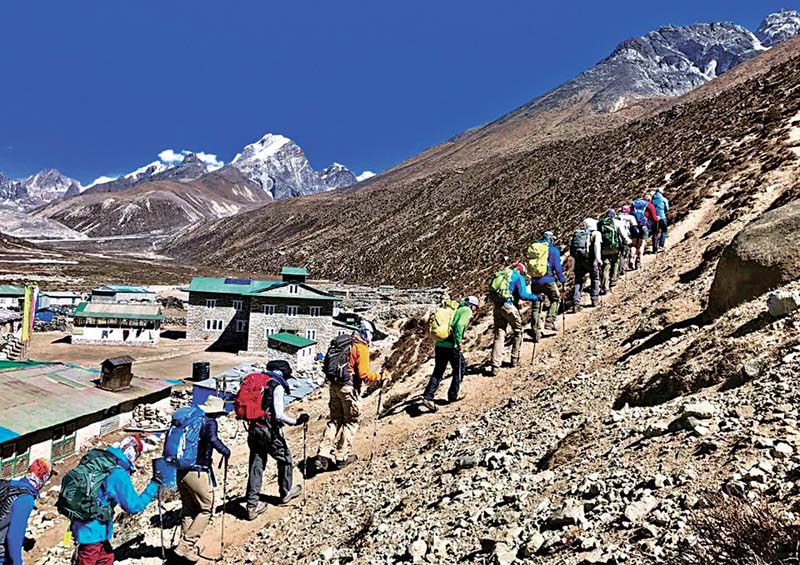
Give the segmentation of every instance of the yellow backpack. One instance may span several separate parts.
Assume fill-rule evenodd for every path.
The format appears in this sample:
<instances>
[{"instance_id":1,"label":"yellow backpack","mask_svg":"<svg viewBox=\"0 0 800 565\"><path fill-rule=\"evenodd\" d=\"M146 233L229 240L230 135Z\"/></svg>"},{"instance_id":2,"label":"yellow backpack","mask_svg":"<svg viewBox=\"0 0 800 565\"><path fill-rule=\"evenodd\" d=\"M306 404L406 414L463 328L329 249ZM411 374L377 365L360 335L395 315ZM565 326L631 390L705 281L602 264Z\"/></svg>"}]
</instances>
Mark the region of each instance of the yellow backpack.
<instances>
[{"instance_id":1,"label":"yellow backpack","mask_svg":"<svg viewBox=\"0 0 800 565\"><path fill-rule=\"evenodd\" d=\"M548 266L549 244L545 241L541 242L535 242L530 245L527 250L528 264L528 274L533 278L537 278L545 276L548 270Z\"/></svg>"},{"instance_id":2,"label":"yellow backpack","mask_svg":"<svg viewBox=\"0 0 800 565\"><path fill-rule=\"evenodd\" d=\"M444 300L441 305L430 314L428 321L428 328L430 337L435 340L445 340L449 338L452 332L452 324L455 313L459 306L458 301L448 300Z\"/></svg>"}]
</instances>

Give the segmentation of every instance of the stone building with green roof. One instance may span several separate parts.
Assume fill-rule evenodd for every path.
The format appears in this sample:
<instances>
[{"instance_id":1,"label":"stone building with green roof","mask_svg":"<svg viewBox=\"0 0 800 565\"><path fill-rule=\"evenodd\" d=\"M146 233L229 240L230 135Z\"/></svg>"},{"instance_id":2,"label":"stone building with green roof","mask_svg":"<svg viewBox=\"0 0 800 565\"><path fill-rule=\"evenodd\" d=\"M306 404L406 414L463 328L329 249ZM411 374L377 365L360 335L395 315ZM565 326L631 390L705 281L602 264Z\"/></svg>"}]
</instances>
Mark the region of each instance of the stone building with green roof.
<instances>
[{"instance_id":1,"label":"stone building with green roof","mask_svg":"<svg viewBox=\"0 0 800 565\"><path fill-rule=\"evenodd\" d=\"M273 281L230 278L194 277L188 289L189 299L187 306L187 339L205 341L220 349L282 357L277 353L284 353L303 363L313 360L315 353L324 351L336 331L333 318L339 298L307 283L307 273L304 268L284 267L281 272L281 279ZM303 339L301 343L287 335ZM274 336L285 338L276 340Z\"/></svg>"}]
</instances>

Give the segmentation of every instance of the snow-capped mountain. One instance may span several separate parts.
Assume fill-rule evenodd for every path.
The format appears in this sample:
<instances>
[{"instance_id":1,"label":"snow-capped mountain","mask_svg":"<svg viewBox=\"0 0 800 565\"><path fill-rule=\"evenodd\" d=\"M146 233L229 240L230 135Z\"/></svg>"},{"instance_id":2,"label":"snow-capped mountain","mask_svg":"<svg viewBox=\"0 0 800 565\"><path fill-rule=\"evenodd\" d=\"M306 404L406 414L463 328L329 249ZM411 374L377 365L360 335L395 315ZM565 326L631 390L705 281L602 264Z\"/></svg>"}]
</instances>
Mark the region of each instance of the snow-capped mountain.
<instances>
[{"instance_id":1,"label":"snow-capped mountain","mask_svg":"<svg viewBox=\"0 0 800 565\"><path fill-rule=\"evenodd\" d=\"M336 163L320 174L314 170L300 147L287 137L268 133L258 141L245 147L228 166L236 168L256 183L274 199L279 199L310 194L347 186L356 182L355 175L343 166Z\"/></svg>"},{"instance_id":2,"label":"snow-capped mountain","mask_svg":"<svg viewBox=\"0 0 800 565\"><path fill-rule=\"evenodd\" d=\"M709 23L686 26L665 26L642 37L624 41L605 59L592 68L521 108L528 114L544 111L588 100L596 111L611 112L621 109L640 99L679 96L704 84L750 58L800 32L800 14L786 10L766 17L756 35L742 26L731 23Z\"/></svg>"},{"instance_id":3,"label":"snow-capped mountain","mask_svg":"<svg viewBox=\"0 0 800 565\"><path fill-rule=\"evenodd\" d=\"M28 194L26 189L17 181L12 180L8 178L0 171L0 201L6 201L10 203L17 203L28 199Z\"/></svg>"},{"instance_id":4,"label":"snow-capped mountain","mask_svg":"<svg viewBox=\"0 0 800 565\"><path fill-rule=\"evenodd\" d=\"M338 163L334 163L331 166L323 170L320 174L321 179L326 186L328 190L332 190L349 186L357 183L358 181L357 177L348 169L345 166Z\"/></svg>"},{"instance_id":5,"label":"snow-capped mountain","mask_svg":"<svg viewBox=\"0 0 800 565\"><path fill-rule=\"evenodd\" d=\"M30 199L39 203L45 203L60 199L69 196L73 196L80 193L80 183L72 178L67 177L54 169L46 169L36 174L20 180L19 183L24 186Z\"/></svg>"},{"instance_id":6,"label":"snow-capped mountain","mask_svg":"<svg viewBox=\"0 0 800 565\"><path fill-rule=\"evenodd\" d=\"M199 178L209 171L208 166L193 153L186 153L181 162L174 166L161 160L156 161L135 170L114 180L91 185L84 191L88 193L110 193L124 191L146 182L164 180L185 182Z\"/></svg>"},{"instance_id":7,"label":"snow-capped mountain","mask_svg":"<svg viewBox=\"0 0 800 565\"><path fill-rule=\"evenodd\" d=\"M796 36L800 34L800 14L796 11L786 9L779 12L769 15L761 24L755 34L764 47L771 47Z\"/></svg>"}]
</instances>

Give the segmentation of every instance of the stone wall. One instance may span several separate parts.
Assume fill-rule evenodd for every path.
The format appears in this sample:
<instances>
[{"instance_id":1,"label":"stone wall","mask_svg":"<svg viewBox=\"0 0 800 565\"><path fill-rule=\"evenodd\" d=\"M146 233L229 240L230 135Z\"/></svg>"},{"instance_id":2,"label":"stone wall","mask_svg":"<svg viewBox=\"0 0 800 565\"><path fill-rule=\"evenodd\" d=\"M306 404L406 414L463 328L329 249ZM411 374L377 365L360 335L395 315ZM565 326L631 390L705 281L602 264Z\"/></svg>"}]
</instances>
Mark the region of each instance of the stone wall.
<instances>
[{"instance_id":1,"label":"stone wall","mask_svg":"<svg viewBox=\"0 0 800 565\"><path fill-rule=\"evenodd\" d=\"M316 330L316 336L314 340L318 342L314 352L325 352L329 343L335 334L332 321L333 307L332 302L318 301L304 301L300 298L290 298L284 299L255 297L252 301L252 310L250 314L250 323L248 339L248 352L264 352L268 350L268 341L265 332L266 328L273 328L277 332L286 332L295 333L302 337L308 337L307 330ZM288 305L299 306L298 316L290 316L286 314ZM264 314L264 305L270 305L275 307L275 314ZM310 310L312 306L320 307L320 316L310 316Z\"/></svg>"},{"instance_id":2,"label":"stone wall","mask_svg":"<svg viewBox=\"0 0 800 565\"><path fill-rule=\"evenodd\" d=\"M250 310L250 298L232 295L191 292L186 308L187 339L212 343L228 344L239 350L247 350L247 328L242 332L237 331L237 320L248 321ZM205 324L206 319L222 320L222 329L216 330L207 330ZM206 299L216 300L216 306L212 309L206 307ZM242 300L242 309L238 312L234 307L234 300Z\"/></svg>"}]
</instances>

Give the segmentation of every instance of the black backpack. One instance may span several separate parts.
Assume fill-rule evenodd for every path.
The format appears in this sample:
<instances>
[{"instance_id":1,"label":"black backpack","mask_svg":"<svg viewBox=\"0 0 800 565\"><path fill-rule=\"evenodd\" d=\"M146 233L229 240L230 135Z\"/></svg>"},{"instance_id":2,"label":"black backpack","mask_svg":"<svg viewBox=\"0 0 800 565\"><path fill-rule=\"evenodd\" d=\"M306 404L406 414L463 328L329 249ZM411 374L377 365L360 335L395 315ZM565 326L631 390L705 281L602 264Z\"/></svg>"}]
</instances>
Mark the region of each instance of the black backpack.
<instances>
[{"instance_id":1,"label":"black backpack","mask_svg":"<svg viewBox=\"0 0 800 565\"><path fill-rule=\"evenodd\" d=\"M328 381L342 385L352 383L353 375L349 365L350 351L353 343L353 339L351 335L339 335L331 341L323 362L323 371Z\"/></svg>"},{"instance_id":2,"label":"black backpack","mask_svg":"<svg viewBox=\"0 0 800 565\"><path fill-rule=\"evenodd\" d=\"M18 496L26 494L31 494L30 490L22 487L15 487L10 485L10 481L4 479L0 479L0 563L5 563L5 542L10 523L12 505Z\"/></svg>"}]
</instances>

